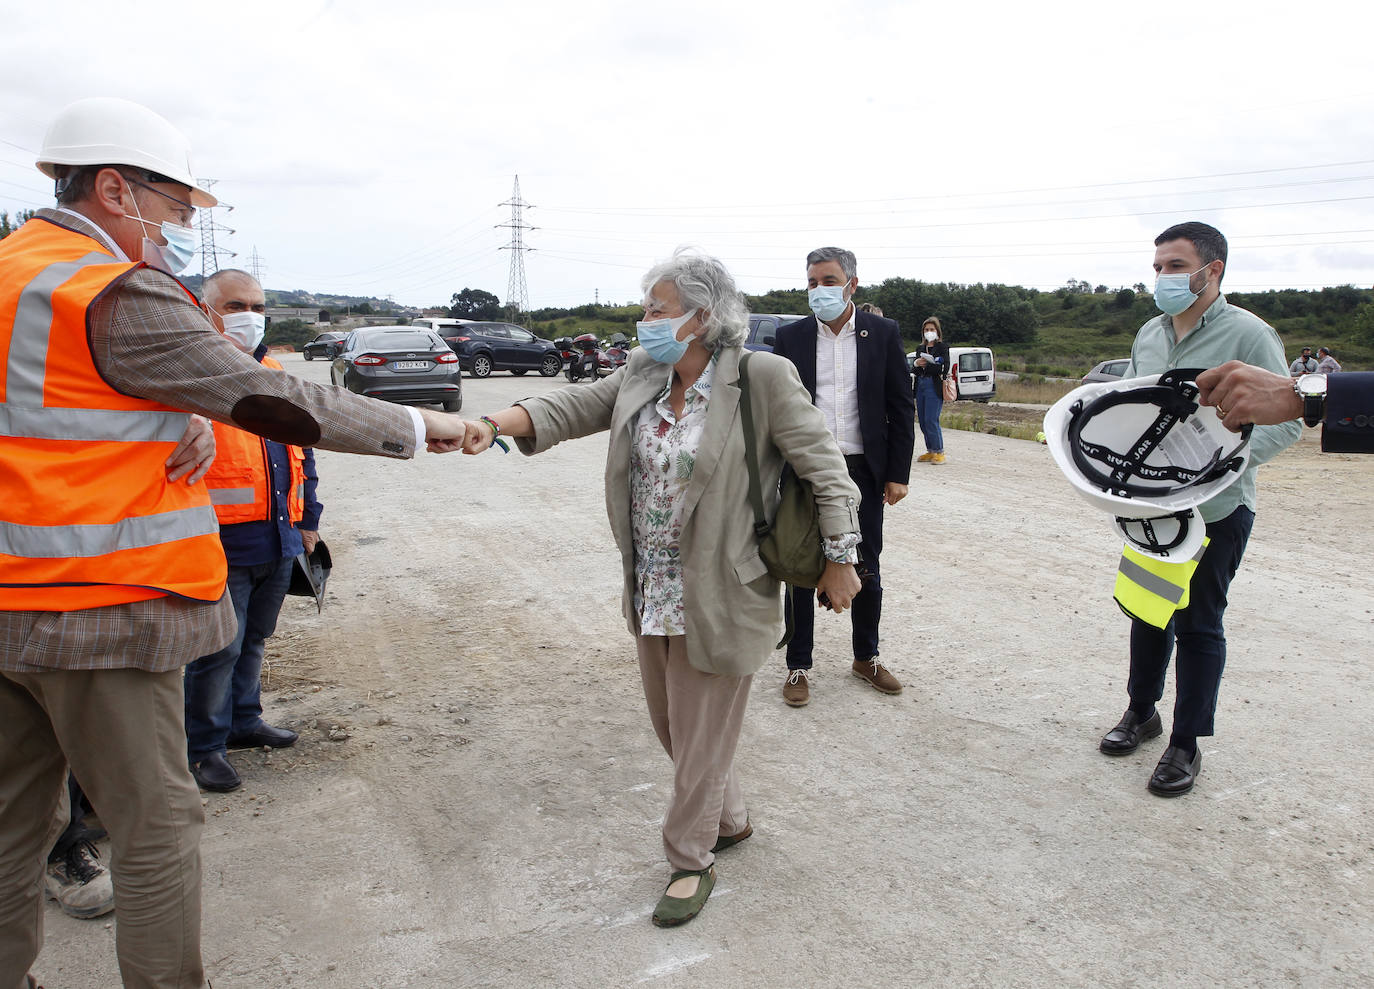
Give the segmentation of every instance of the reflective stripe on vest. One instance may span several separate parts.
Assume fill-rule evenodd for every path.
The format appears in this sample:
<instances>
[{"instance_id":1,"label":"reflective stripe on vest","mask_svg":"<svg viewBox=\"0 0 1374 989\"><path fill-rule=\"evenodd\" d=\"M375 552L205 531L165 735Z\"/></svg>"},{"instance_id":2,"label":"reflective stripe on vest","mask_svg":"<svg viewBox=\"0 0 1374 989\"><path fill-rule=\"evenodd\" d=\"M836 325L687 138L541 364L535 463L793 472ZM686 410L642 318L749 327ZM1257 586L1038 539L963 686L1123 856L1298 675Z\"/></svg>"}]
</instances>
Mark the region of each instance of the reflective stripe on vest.
<instances>
[{"instance_id":1,"label":"reflective stripe on vest","mask_svg":"<svg viewBox=\"0 0 1374 989\"><path fill-rule=\"evenodd\" d=\"M39 215L0 243L0 476L0 610L73 610L131 602L167 593L208 602L218 600L224 592L225 564L205 486L167 483L165 460L186 429L188 415L163 404L119 393L100 377L86 336L90 307L139 265L118 261L89 237Z\"/></svg>"},{"instance_id":2,"label":"reflective stripe on vest","mask_svg":"<svg viewBox=\"0 0 1374 989\"><path fill-rule=\"evenodd\" d=\"M1114 597L1120 608L1129 616L1161 629L1166 627L1176 611L1187 607L1189 602L1189 585L1210 540L1204 536L1203 546L1187 561L1169 562L1139 552L1128 545L1124 545L1117 573Z\"/></svg>"}]
</instances>

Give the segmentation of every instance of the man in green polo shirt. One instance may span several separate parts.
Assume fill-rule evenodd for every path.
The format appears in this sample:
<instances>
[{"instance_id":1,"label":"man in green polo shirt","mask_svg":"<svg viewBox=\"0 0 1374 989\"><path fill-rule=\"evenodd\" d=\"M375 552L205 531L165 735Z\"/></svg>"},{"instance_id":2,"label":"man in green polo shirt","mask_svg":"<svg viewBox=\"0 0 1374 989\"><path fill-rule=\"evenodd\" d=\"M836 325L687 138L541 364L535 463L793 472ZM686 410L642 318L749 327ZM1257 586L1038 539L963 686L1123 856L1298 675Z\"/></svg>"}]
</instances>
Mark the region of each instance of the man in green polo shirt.
<instances>
[{"instance_id":1,"label":"man in green polo shirt","mask_svg":"<svg viewBox=\"0 0 1374 989\"><path fill-rule=\"evenodd\" d=\"M1176 697L1169 744L1149 780L1148 788L1159 796L1176 796L1191 790L1202 766L1198 738L1213 735L1213 721L1226 654L1223 620L1229 586L1241 561L1254 520L1257 468L1298 439L1301 426L1295 422L1253 428L1249 466L1238 481L1199 507L1210 540L1189 587L1189 602L1163 630L1133 618L1130 636L1129 706L1119 724L1101 740L1100 751L1112 756L1132 753L1143 739L1159 736L1164 728L1155 704L1162 696L1170 658L1176 658ZM1217 229L1198 221L1169 227L1155 239L1155 303L1163 311L1139 330L1125 378L1157 374L1173 368L1211 368L1234 359L1284 375L1288 366L1280 339L1272 327L1255 315L1228 303L1219 289L1227 264L1227 241ZM1226 409L1216 409L1224 421Z\"/></svg>"}]
</instances>

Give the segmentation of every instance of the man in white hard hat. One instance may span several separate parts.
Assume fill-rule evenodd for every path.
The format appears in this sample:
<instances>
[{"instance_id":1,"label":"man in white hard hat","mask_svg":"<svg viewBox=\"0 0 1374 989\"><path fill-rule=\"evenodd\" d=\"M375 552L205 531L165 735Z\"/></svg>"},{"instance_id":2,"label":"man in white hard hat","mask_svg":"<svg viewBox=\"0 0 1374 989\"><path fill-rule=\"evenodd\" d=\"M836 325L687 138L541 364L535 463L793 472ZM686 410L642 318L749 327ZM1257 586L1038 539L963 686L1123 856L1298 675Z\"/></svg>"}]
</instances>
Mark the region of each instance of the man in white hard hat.
<instances>
[{"instance_id":1,"label":"man in white hard hat","mask_svg":"<svg viewBox=\"0 0 1374 989\"><path fill-rule=\"evenodd\" d=\"M0 243L0 570L0 988L37 984L28 971L41 946L43 861L65 815L60 806L68 764L81 780L112 839L118 964L126 987L201 986L199 840L204 812L186 760L181 667L229 642L236 629L213 510L205 485L167 484L165 462L194 412L286 444L406 459L422 444L446 453L465 434L461 419L366 399L261 367L215 330L190 293L173 278L195 250L190 225L195 209L216 202L195 184L184 135L148 108L118 99L81 100L58 113L44 141L39 169L56 180L58 202Z\"/></svg>"}]
</instances>

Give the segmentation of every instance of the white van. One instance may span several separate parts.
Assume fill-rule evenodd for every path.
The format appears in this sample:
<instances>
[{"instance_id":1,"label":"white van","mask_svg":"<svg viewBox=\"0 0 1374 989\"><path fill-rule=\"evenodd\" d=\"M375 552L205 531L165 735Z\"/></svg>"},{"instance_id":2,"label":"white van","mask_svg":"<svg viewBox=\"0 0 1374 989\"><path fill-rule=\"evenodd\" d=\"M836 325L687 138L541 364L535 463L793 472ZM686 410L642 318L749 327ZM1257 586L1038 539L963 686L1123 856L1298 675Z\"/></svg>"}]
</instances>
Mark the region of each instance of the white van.
<instances>
[{"instance_id":1,"label":"white van","mask_svg":"<svg viewBox=\"0 0 1374 989\"><path fill-rule=\"evenodd\" d=\"M995 396L995 373L993 352L987 347L949 346L950 369L957 386L957 399L962 400L988 401Z\"/></svg>"}]
</instances>

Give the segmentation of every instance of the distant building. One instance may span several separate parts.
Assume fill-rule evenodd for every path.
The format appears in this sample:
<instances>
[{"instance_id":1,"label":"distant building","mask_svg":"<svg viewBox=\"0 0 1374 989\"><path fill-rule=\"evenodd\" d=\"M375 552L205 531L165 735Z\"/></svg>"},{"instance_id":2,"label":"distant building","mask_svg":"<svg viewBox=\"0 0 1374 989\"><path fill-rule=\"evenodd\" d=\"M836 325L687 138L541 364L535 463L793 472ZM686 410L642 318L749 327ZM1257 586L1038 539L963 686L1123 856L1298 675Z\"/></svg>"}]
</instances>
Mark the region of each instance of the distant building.
<instances>
[{"instance_id":1,"label":"distant building","mask_svg":"<svg viewBox=\"0 0 1374 989\"><path fill-rule=\"evenodd\" d=\"M328 313L316 307L269 307L266 312L267 316L274 322L279 322L291 319L298 319L310 326L328 322ZM321 321L321 316L326 317Z\"/></svg>"}]
</instances>

